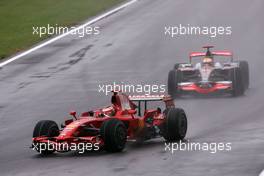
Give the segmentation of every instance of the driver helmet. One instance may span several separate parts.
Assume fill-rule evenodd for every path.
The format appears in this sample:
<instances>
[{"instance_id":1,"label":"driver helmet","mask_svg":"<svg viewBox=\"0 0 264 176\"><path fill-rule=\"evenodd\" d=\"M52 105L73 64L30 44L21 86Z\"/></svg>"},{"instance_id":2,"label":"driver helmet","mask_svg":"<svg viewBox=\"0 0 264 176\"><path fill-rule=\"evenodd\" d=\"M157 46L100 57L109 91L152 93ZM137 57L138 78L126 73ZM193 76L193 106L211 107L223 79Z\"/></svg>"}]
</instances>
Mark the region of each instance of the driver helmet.
<instances>
[{"instance_id":1,"label":"driver helmet","mask_svg":"<svg viewBox=\"0 0 264 176\"><path fill-rule=\"evenodd\" d=\"M203 65L213 66L213 58L211 57L206 56L203 58L203 62L202 60Z\"/></svg>"}]
</instances>

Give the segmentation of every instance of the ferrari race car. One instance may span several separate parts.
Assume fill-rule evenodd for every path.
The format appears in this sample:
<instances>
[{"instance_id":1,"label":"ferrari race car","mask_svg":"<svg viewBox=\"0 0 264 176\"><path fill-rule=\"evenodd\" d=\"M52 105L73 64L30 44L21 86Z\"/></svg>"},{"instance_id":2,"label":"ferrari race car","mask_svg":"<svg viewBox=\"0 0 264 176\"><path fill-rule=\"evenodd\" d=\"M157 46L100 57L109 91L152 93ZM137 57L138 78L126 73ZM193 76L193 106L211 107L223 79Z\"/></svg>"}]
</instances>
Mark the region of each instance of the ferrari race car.
<instances>
[{"instance_id":1,"label":"ferrari race car","mask_svg":"<svg viewBox=\"0 0 264 176\"><path fill-rule=\"evenodd\" d=\"M71 146L81 144L88 144L93 147L103 149L109 152L121 152L125 147L127 140L138 141L142 142L143 141L158 137L162 137L168 141L183 140L187 131L187 119L184 110L179 108L175 108L173 100L170 96L127 96L126 94L119 92L114 92L111 99L111 106L83 113L78 118L74 111L69 114L73 117L63 123L60 130L56 122L49 120L42 120L37 123L33 131L32 148L43 155L47 155L56 152L65 152L72 151ZM161 108L153 109L148 109L147 106L149 101L163 101L166 107L163 112ZM142 116L141 114L143 109L144 111Z\"/></svg>"},{"instance_id":2,"label":"ferrari race car","mask_svg":"<svg viewBox=\"0 0 264 176\"><path fill-rule=\"evenodd\" d=\"M183 94L194 93L202 94L219 93L229 93L234 96L239 96L243 95L245 91L249 86L249 66L247 61L234 61L232 52L228 51L209 51L214 46L205 46L206 52L192 52L190 55L189 63L179 63L175 64L174 68L169 72L168 77L168 93L174 98Z\"/></svg>"}]
</instances>

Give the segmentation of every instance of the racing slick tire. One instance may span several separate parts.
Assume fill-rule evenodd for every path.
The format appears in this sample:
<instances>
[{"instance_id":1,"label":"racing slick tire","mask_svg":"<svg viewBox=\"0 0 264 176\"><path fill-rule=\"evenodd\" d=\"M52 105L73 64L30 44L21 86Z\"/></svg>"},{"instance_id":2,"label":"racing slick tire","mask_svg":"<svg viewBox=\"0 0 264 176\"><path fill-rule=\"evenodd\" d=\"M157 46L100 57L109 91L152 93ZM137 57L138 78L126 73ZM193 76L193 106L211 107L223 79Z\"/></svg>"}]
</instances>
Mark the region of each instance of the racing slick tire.
<instances>
[{"instance_id":1,"label":"racing slick tire","mask_svg":"<svg viewBox=\"0 0 264 176\"><path fill-rule=\"evenodd\" d=\"M51 137L55 137L59 135L59 128L56 122L49 120L42 120L37 123L33 131L33 138L42 136ZM37 150L37 151L43 155L46 155L51 154L55 152L55 150L48 150L49 149L41 151Z\"/></svg>"},{"instance_id":2,"label":"racing slick tire","mask_svg":"<svg viewBox=\"0 0 264 176\"><path fill-rule=\"evenodd\" d=\"M232 86L232 95L235 97L243 95L245 90L243 79L243 76L242 71L240 67L235 67L235 68L231 70L231 74Z\"/></svg>"},{"instance_id":3,"label":"racing slick tire","mask_svg":"<svg viewBox=\"0 0 264 176\"><path fill-rule=\"evenodd\" d=\"M100 134L102 138L104 141L104 149L109 152L121 152L125 147L127 140L127 131L126 127L123 122L117 119L111 118L113 119L109 119L103 122L100 129Z\"/></svg>"},{"instance_id":4,"label":"racing slick tire","mask_svg":"<svg viewBox=\"0 0 264 176\"><path fill-rule=\"evenodd\" d=\"M178 88L179 76L179 71L177 70L171 70L168 75L168 94L171 95L172 98L176 98L179 94Z\"/></svg>"},{"instance_id":5,"label":"racing slick tire","mask_svg":"<svg viewBox=\"0 0 264 176\"><path fill-rule=\"evenodd\" d=\"M249 87L249 65L247 61L239 61L239 66L241 70L242 74L242 77L244 85L244 89L248 89Z\"/></svg>"},{"instance_id":6,"label":"racing slick tire","mask_svg":"<svg viewBox=\"0 0 264 176\"><path fill-rule=\"evenodd\" d=\"M174 65L174 69L176 70L180 67L178 66L181 65L181 63L177 63Z\"/></svg>"},{"instance_id":7,"label":"racing slick tire","mask_svg":"<svg viewBox=\"0 0 264 176\"><path fill-rule=\"evenodd\" d=\"M163 126L162 134L165 140L170 142L171 141L177 141L182 140L185 138L187 131L187 118L186 114L184 110L180 108L168 108L170 109L166 109L164 112L166 116Z\"/></svg>"}]
</instances>

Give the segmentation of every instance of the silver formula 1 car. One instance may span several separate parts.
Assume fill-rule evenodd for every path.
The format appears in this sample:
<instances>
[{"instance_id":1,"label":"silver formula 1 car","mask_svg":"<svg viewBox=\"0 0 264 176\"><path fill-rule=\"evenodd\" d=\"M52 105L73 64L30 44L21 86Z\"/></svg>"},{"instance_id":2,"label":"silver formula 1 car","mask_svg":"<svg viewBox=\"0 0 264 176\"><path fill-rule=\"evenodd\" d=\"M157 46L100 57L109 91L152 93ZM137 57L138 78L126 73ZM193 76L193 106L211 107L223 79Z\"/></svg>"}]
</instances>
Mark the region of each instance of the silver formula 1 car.
<instances>
[{"instance_id":1,"label":"silver formula 1 car","mask_svg":"<svg viewBox=\"0 0 264 176\"><path fill-rule=\"evenodd\" d=\"M232 52L228 51L213 51L209 50L214 46L205 46L206 52L194 52L190 53L189 63L176 63L173 69L169 72L168 79L168 92L171 96L175 98L180 95L188 93L209 94L219 92L228 93L234 96L239 96L243 95L245 91L249 86L249 65L247 61L234 61Z\"/></svg>"}]
</instances>

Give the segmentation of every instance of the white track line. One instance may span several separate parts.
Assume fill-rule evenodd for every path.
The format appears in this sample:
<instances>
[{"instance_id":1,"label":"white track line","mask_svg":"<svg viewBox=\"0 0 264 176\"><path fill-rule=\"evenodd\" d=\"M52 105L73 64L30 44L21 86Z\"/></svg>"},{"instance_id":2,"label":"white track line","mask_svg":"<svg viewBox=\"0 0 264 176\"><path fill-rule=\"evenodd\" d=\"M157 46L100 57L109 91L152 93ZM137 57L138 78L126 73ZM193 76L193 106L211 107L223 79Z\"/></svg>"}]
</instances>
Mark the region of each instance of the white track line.
<instances>
[{"instance_id":1,"label":"white track line","mask_svg":"<svg viewBox=\"0 0 264 176\"><path fill-rule=\"evenodd\" d=\"M260 176L264 176L264 170L258 175Z\"/></svg>"},{"instance_id":2,"label":"white track line","mask_svg":"<svg viewBox=\"0 0 264 176\"><path fill-rule=\"evenodd\" d=\"M32 52L37 50L54 42L78 30L94 23L108 16L113 14L130 5L138 1L139 0L132 0L128 2L119 6L114 9L107 12L91 20L84 24L79 26L80 27L75 28L72 30L55 37L47 41L32 48L26 51L22 52L22 53L11 58L1 63L0 64L0 68L20 58L21 58L26 55L30 54Z\"/></svg>"}]
</instances>

